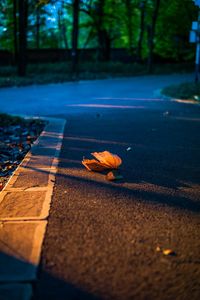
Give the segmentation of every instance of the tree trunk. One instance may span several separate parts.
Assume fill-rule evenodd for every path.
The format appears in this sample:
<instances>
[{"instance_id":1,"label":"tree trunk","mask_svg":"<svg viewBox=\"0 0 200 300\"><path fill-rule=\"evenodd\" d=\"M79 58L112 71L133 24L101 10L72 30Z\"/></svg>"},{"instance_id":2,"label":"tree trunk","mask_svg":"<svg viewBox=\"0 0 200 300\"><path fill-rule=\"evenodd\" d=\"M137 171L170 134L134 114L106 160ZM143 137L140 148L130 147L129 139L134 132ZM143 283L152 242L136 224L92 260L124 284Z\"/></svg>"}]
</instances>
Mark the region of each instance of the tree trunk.
<instances>
[{"instance_id":1,"label":"tree trunk","mask_svg":"<svg viewBox=\"0 0 200 300\"><path fill-rule=\"evenodd\" d=\"M141 10L140 27L140 32L138 41L137 52L137 61L140 62L142 61L142 44L144 35L145 23L145 14L146 4L146 0L145 0L141 2L140 6Z\"/></svg>"},{"instance_id":2,"label":"tree trunk","mask_svg":"<svg viewBox=\"0 0 200 300\"><path fill-rule=\"evenodd\" d=\"M127 19L128 38L128 46L131 53L132 55L133 53L133 32L132 15L131 4L131 0L127 0L125 1L126 7L128 21Z\"/></svg>"},{"instance_id":3,"label":"tree trunk","mask_svg":"<svg viewBox=\"0 0 200 300\"><path fill-rule=\"evenodd\" d=\"M37 6L36 11L36 48L39 49L40 47L40 10L39 6Z\"/></svg>"},{"instance_id":4,"label":"tree trunk","mask_svg":"<svg viewBox=\"0 0 200 300\"><path fill-rule=\"evenodd\" d=\"M105 1L106 0L99 0L97 4L97 16L98 14L96 25L98 37L98 59L100 60L105 59L105 34L103 26L104 9Z\"/></svg>"},{"instance_id":5,"label":"tree trunk","mask_svg":"<svg viewBox=\"0 0 200 300\"><path fill-rule=\"evenodd\" d=\"M149 48L148 65L148 69L149 73L152 73L153 69L153 53L155 44L154 41L156 25L161 0L155 0L155 5L152 17L152 22L150 26L149 26L147 30L148 30L148 44Z\"/></svg>"},{"instance_id":6,"label":"tree trunk","mask_svg":"<svg viewBox=\"0 0 200 300\"><path fill-rule=\"evenodd\" d=\"M18 64L18 75L21 76L25 76L26 74L27 54L27 21L28 5L27 0L18 0L19 14L19 45Z\"/></svg>"},{"instance_id":7,"label":"tree trunk","mask_svg":"<svg viewBox=\"0 0 200 300\"><path fill-rule=\"evenodd\" d=\"M72 73L75 79L78 75L78 41L79 17L79 8L80 0L74 0L73 5L73 22L72 39L72 54L71 52L72 58Z\"/></svg>"},{"instance_id":8,"label":"tree trunk","mask_svg":"<svg viewBox=\"0 0 200 300\"><path fill-rule=\"evenodd\" d=\"M14 48L14 64L16 64L18 59L18 49L17 34L18 30L17 25L17 0L14 0L13 3L13 21L14 25L13 28Z\"/></svg>"},{"instance_id":9,"label":"tree trunk","mask_svg":"<svg viewBox=\"0 0 200 300\"><path fill-rule=\"evenodd\" d=\"M104 34L103 41L104 39L103 44L103 58L105 61L109 61L110 60L111 48L111 39L107 31L105 29L103 33Z\"/></svg>"},{"instance_id":10,"label":"tree trunk","mask_svg":"<svg viewBox=\"0 0 200 300\"><path fill-rule=\"evenodd\" d=\"M66 34L66 26L64 22L64 11L65 9L64 2L62 2L62 5L58 12L58 25L59 31L60 45L62 46L64 43L64 48L67 49L69 48L68 42Z\"/></svg>"},{"instance_id":11,"label":"tree trunk","mask_svg":"<svg viewBox=\"0 0 200 300\"><path fill-rule=\"evenodd\" d=\"M62 24L62 33L64 44L65 49L68 49L69 47L67 38L66 33L66 25L64 24Z\"/></svg>"},{"instance_id":12,"label":"tree trunk","mask_svg":"<svg viewBox=\"0 0 200 300\"><path fill-rule=\"evenodd\" d=\"M99 43L98 52L98 58L101 62L102 59L104 61L109 60L110 54L110 44L111 44L107 33L105 29L99 29L98 32L98 45Z\"/></svg>"},{"instance_id":13,"label":"tree trunk","mask_svg":"<svg viewBox=\"0 0 200 300\"><path fill-rule=\"evenodd\" d=\"M58 38L58 47L61 48L62 48L62 23L61 19L62 9L59 8L57 12L58 28L58 33L59 31Z\"/></svg>"}]
</instances>

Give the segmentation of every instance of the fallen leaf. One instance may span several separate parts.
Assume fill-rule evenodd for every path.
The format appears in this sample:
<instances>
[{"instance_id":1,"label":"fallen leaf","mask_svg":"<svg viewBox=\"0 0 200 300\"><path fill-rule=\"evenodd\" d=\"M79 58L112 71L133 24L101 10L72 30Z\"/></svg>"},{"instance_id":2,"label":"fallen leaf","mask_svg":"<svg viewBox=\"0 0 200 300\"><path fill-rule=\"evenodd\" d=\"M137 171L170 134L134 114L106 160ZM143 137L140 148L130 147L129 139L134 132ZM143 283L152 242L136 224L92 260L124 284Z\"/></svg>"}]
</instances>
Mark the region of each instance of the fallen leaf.
<instances>
[{"instance_id":1,"label":"fallen leaf","mask_svg":"<svg viewBox=\"0 0 200 300\"><path fill-rule=\"evenodd\" d=\"M121 158L118 155L110 153L109 151L105 151L101 152L95 152L91 153L102 165L106 166L111 169L117 169L122 162Z\"/></svg>"},{"instance_id":2,"label":"fallen leaf","mask_svg":"<svg viewBox=\"0 0 200 300\"><path fill-rule=\"evenodd\" d=\"M102 172L103 171L106 169L108 169L108 167L101 164L101 163L94 159L84 159L83 158L82 163L86 168L87 169L90 171Z\"/></svg>"},{"instance_id":3,"label":"fallen leaf","mask_svg":"<svg viewBox=\"0 0 200 300\"><path fill-rule=\"evenodd\" d=\"M113 154L108 151L104 151L102 152L96 152L90 153L96 158L94 159L85 159L85 157L82 161L82 164L90 171L102 172L103 171L107 169L117 169L122 162L121 158L115 154Z\"/></svg>"},{"instance_id":4,"label":"fallen leaf","mask_svg":"<svg viewBox=\"0 0 200 300\"><path fill-rule=\"evenodd\" d=\"M3 228L4 227L4 223L2 222L0 222L0 228Z\"/></svg>"},{"instance_id":5,"label":"fallen leaf","mask_svg":"<svg viewBox=\"0 0 200 300\"><path fill-rule=\"evenodd\" d=\"M170 256L175 255L177 254L171 249L163 249L163 251L162 251L164 255L169 256L167 255L172 255Z\"/></svg>"}]
</instances>

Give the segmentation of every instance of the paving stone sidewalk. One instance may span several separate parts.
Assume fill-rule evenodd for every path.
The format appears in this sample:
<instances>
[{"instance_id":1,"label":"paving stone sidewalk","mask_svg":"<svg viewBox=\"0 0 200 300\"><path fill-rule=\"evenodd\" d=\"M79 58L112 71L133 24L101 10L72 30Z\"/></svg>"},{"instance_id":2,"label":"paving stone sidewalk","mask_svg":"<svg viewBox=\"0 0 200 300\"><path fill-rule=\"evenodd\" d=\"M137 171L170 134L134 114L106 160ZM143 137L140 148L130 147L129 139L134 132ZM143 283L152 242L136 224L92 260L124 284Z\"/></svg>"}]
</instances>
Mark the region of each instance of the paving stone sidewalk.
<instances>
[{"instance_id":1,"label":"paving stone sidewalk","mask_svg":"<svg viewBox=\"0 0 200 300\"><path fill-rule=\"evenodd\" d=\"M16 170L3 190L0 194L0 263L1 267L0 272L0 299L5 300L29 300L32 296L32 282L36 280L37 274L37 269L39 264L42 244L46 228L50 205L58 162L58 158L62 143L63 132L66 121L62 119L48 118L48 124L30 151Z\"/></svg>"}]
</instances>

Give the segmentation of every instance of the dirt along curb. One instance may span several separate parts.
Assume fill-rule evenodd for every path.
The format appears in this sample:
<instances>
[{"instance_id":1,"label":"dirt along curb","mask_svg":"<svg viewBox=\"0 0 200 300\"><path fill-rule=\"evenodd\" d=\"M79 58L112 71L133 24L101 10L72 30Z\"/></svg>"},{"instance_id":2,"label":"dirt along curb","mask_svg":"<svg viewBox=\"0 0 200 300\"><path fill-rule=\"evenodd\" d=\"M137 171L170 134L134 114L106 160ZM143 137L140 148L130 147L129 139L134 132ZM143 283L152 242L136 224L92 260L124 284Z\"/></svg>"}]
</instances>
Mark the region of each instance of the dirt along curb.
<instances>
[{"instance_id":1,"label":"dirt along curb","mask_svg":"<svg viewBox=\"0 0 200 300\"><path fill-rule=\"evenodd\" d=\"M27 300L31 298L32 294L32 288L31 283L36 280L37 270L39 264L42 244L44 238L53 190L59 157L60 150L62 145L63 133L66 121L64 119L48 118L42 118L49 122L39 137L0 193L0 263L1 267L0 272L0 299L19 300Z\"/></svg>"}]
</instances>

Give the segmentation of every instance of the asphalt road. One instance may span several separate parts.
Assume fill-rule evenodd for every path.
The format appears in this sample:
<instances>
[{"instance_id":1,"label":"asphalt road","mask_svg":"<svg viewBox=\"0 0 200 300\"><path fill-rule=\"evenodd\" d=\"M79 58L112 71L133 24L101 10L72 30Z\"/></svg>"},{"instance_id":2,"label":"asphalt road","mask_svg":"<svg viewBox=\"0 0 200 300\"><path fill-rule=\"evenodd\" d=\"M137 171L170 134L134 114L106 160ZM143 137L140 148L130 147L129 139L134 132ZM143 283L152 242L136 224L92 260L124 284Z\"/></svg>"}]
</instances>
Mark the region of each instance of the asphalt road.
<instances>
[{"instance_id":1,"label":"asphalt road","mask_svg":"<svg viewBox=\"0 0 200 300\"><path fill-rule=\"evenodd\" d=\"M164 86L181 82L194 80L194 74L185 74L179 75L175 74L173 75L151 76L115 79L88 81L72 82L61 84L35 85L24 87L0 88L0 111L15 114L42 115L56 115L60 113L65 114L76 114L83 111L87 112L88 108L87 105L101 105L111 103L116 105L121 104L121 100L127 101L129 106L134 105L134 101L145 98L150 98L155 97L155 92Z\"/></svg>"},{"instance_id":2,"label":"asphalt road","mask_svg":"<svg viewBox=\"0 0 200 300\"><path fill-rule=\"evenodd\" d=\"M39 279L35 286L34 300L43 300L47 299L58 300L106 299L127 300L176 299L180 300L199 299L200 295L200 217L200 188L199 184L200 156L200 106L172 102L156 96L154 92L166 84L183 80L180 76L157 76L130 79L75 83L51 87L45 105L44 94L48 92L48 87L38 87L36 96L41 96L40 114L58 115L67 119L61 158L56 181L46 236L44 243ZM107 150L119 155L123 161L121 168L123 180L116 182L107 182L104 174L89 172L81 165L82 157L90 157L90 152ZM0 98L9 99L2 107L3 111L18 113L39 113L37 103L24 101L32 95L30 86L24 93L20 88L14 98L11 92L4 90L0 91ZM174 255L165 256L161 250L170 249L174 251ZM17 98L24 106L17 105ZM126 151L129 146L132 151Z\"/></svg>"}]
</instances>

